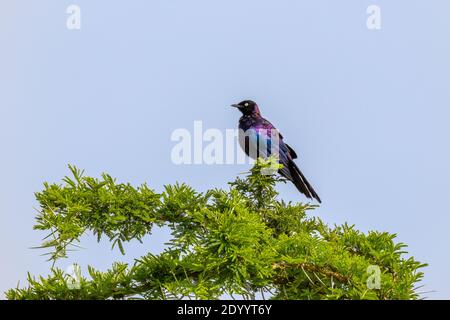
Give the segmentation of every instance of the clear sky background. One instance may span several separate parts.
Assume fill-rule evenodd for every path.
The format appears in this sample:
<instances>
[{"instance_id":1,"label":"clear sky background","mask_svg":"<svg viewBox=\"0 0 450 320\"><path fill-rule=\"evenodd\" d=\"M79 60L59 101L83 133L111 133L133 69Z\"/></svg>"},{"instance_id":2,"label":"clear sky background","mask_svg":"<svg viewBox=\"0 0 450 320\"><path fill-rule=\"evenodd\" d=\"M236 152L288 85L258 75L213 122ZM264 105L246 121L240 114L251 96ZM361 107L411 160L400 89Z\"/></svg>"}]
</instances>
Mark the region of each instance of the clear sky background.
<instances>
[{"instance_id":1,"label":"clear sky background","mask_svg":"<svg viewBox=\"0 0 450 320\"><path fill-rule=\"evenodd\" d=\"M50 265L40 251L29 248L40 244L45 234L33 230L36 203L33 192L41 190L43 181L58 182L68 173L67 164L74 164L94 176L106 171L121 181L137 184L145 182L159 191L164 183L185 182L200 190L224 186L249 165L175 166L171 161L171 132L178 128L193 129L194 120L202 120L205 128L235 128L240 114L227 106L248 97L258 102L264 115L276 125L300 157L299 164L322 198L324 204L313 213L331 224L348 222L363 231L377 230L395 233L415 258L431 265L425 269L424 296L431 298L450 298L450 231L450 125L450 2L445 0L349 0L345 1L247 0L208 1L204 0L41 1L1 0L0 8L0 299L7 288L25 284L26 273L47 274ZM87 263L104 270L115 260L130 261L148 251L159 252L168 238L167 230L156 230L142 245L134 242L125 245L126 257L110 250L110 245L86 235L81 244L84 248L57 265L64 269L76 260L85 275ZM71 31L66 28L66 7L72 3L81 6L81 31ZM372 4L381 6L382 28L378 31L368 30L366 8ZM304 201L292 185L282 185L278 187L283 199Z\"/></svg>"}]
</instances>

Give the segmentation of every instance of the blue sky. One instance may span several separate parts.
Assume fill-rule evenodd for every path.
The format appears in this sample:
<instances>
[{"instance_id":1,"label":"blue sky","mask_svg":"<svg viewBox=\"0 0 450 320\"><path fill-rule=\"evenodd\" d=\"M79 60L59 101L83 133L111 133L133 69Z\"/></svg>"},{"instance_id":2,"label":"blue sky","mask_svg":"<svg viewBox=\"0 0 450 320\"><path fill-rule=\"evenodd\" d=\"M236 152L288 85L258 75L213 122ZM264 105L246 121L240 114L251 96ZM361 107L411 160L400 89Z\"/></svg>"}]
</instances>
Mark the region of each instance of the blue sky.
<instances>
[{"instance_id":1,"label":"blue sky","mask_svg":"<svg viewBox=\"0 0 450 320\"><path fill-rule=\"evenodd\" d=\"M228 106L245 98L257 100L264 115L280 129L286 140L300 154L298 163L322 198L324 204L313 213L331 224L349 222L364 231L377 230L397 233L399 241L407 243L411 254L417 259L430 264L425 270L425 297L450 299L450 256L448 252L450 217L450 157L448 120L450 116L450 26L448 1L364 0L265 1L259 0L238 1L174 0L95 1L5 0L0 3L0 142L0 241L2 248L0 261L0 298L6 289L25 283L26 273L46 274L50 266L40 251L28 249L39 244L44 235L33 230L36 203L33 192L41 190L43 181L57 182L68 173L67 164L74 164L95 177L105 171L121 180L137 184L145 182L160 191L162 185L182 181L200 190L226 186L226 182L247 169L248 165L204 165L176 166L171 161L171 133L178 128L193 130L194 120L202 120L204 128L235 129L239 114ZM168 237L166 230L156 230L143 244L128 243L126 257L110 251L108 242L97 244L89 234L81 243L84 248L58 264L63 269L76 260L85 272L87 263L104 270L115 260L130 261L150 250L158 252ZM81 30L66 29L66 8L71 3L81 7ZM378 31L368 30L366 8L373 3L381 8L382 26ZM304 200L290 184L278 187L284 199L297 201Z\"/></svg>"}]
</instances>

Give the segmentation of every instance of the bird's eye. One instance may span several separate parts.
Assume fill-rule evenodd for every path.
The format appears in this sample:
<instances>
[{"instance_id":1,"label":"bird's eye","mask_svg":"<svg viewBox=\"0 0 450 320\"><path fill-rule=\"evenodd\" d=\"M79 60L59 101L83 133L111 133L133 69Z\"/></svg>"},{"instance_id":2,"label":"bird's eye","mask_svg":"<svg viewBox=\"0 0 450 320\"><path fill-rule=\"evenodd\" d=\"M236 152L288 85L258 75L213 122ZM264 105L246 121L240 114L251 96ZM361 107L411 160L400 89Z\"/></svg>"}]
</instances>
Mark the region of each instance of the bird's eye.
<instances>
[{"instance_id":1,"label":"bird's eye","mask_svg":"<svg viewBox=\"0 0 450 320\"><path fill-rule=\"evenodd\" d=\"M244 106L247 107L249 106L249 103L245 103Z\"/></svg>"}]
</instances>

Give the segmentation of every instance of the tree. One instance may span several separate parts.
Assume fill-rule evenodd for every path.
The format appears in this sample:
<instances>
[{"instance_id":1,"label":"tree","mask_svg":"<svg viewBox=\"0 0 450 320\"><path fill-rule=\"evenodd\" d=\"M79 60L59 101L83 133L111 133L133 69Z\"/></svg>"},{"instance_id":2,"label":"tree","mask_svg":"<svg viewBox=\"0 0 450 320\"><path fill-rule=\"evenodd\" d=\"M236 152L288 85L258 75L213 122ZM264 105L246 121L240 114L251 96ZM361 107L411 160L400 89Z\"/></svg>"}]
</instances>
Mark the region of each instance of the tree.
<instances>
[{"instance_id":1,"label":"tree","mask_svg":"<svg viewBox=\"0 0 450 320\"><path fill-rule=\"evenodd\" d=\"M274 185L282 180L276 176L261 174L271 163L259 159L248 175L231 182L229 190L213 189L201 194L185 184L167 185L162 193L157 193L144 184L136 188L129 184L117 183L109 174L103 174L101 179L83 176L83 172L74 167L70 167L73 177L65 177L63 185L45 183L43 191L36 193L40 209L34 229L48 231L47 240L40 246L49 250L51 261L66 257L69 247L76 244L85 232L93 232L100 239L105 237L124 254L123 242L142 238L151 232L153 226L170 226L172 238L165 251L158 255L148 254L140 258L132 265L116 263L104 273L89 266L89 276L80 278L79 286L74 288L62 270L52 267L50 276L36 278L28 275L28 287L11 289L6 294L8 299L121 299L134 298L157 299L177 299L181 298L214 299L237 296L249 299L257 297L276 299L418 299L417 286L424 274L418 270L425 265L405 256L404 243L394 243L395 234L373 231L364 234L347 224L331 227L316 217L307 217L306 213L316 207L309 204L285 202L279 199Z\"/></svg>"}]
</instances>

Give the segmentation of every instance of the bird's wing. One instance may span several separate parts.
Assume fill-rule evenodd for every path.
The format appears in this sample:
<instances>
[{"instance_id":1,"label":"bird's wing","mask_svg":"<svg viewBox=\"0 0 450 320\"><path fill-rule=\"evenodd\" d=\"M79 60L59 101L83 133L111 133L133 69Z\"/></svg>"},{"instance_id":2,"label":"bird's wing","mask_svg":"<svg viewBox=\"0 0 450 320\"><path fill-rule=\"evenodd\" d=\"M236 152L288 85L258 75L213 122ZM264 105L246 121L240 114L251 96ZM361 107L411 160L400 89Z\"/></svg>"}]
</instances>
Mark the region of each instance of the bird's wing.
<instances>
[{"instance_id":1,"label":"bird's wing","mask_svg":"<svg viewBox=\"0 0 450 320\"><path fill-rule=\"evenodd\" d=\"M266 158L272 154L279 154L279 144L277 141L281 140L279 133L275 127L267 120L261 117L254 120L247 130L243 131L239 131L240 136L239 141L242 148L248 156L254 159L259 157Z\"/></svg>"},{"instance_id":2,"label":"bird's wing","mask_svg":"<svg viewBox=\"0 0 450 320\"><path fill-rule=\"evenodd\" d=\"M286 146L289 152L292 159L297 159L297 157L298 157L296 153L289 145L285 143Z\"/></svg>"},{"instance_id":3,"label":"bird's wing","mask_svg":"<svg viewBox=\"0 0 450 320\"><path fill-rule=\"evenodd\" d=\"M282 141L284 137L283 136L276 128L271 122L264 118L261 118L261 121L264 127L273 129L277 131L280 141ZM292 159L297 159L298 157L295 151L292 147L285 143L284 144L287 149L285 152L289 153ZM282 148L283 148L281 145L279 146Z\"/></svg>"},{"instance_id":4,"label":"bird's wing","mask_svg":"<svg viewBox=\"0 0 450 320\"><path fill-rule=\"evenodd\" d=\"M279 154L279 143L276 143L276 139L273 137L273 133L262 128L251 128L244 132L240 132L239 143L240 141L241 146L247 155L252 158L255 159L259 157L266 158L272 154Z\"/></svg>"},{"instance_id":5,"label":"bird's wing","mask_svg":"<svg viewBox=\"0 0 450 320\"><path fill-rule=\"evenodd\" d=\"M293 180L289 166L289 164L292 160L293 159L291 153L290 153L288 145L283 142L283 140L280 140L279 161L283 166L279 173L287 179L289 180Z\"/></svg>"},{"instance_id":6,"label":"bird's wing","mask_svg":"<svg viewBox=\"0 0 450 320\"><path fill-rule=\"evenodd\" d=\"M283 137L273 125L268 120L261 118L253 127L251 131L252 133L249 137L249 146L258 157L267 157L268 153L267 150L271 150L272 152L276 152L279 157L279 162L284 165L279 171L280 174L287 179L293 182L297 189L309 199L315 198L320 204L321 200L315 191L293 160L297 158L296 152L287 144L283 142ZM277 139L274 140L275 133Z\"/></svg>"},{"instance_id":7,"label":"bird's wing","mask_svg":"<svg viewBox=\"0 0 450 320\"><path fill-rule=\"evenodd\" d=\"M280 161L283 165L283 168L279 170L279 173L288 180L292 181L296 188L308 198L310 199L315 198L321 204L321 200L311 185L303 174L293 160L293 154L296 158L295 150L292 155L293 149L283 142L280 142Z\"/></svg>"}]
</instances>

